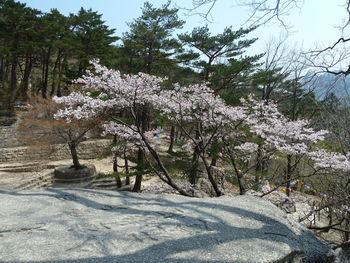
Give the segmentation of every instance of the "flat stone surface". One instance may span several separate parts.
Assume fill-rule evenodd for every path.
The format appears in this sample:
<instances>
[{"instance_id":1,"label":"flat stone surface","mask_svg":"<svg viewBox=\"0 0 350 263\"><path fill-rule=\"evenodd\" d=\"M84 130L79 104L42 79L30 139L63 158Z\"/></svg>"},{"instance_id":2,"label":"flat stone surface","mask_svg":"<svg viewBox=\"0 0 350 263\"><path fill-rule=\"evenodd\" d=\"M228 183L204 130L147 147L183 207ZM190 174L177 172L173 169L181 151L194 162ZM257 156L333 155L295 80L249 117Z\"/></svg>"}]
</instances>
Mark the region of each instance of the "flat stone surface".
<instances>
[{"instance_id":1,"label":"flat stone surface","mask_svg":"<svg viewBox=\"0 0 350 263\"><path fill-rule=\"evenodd\" d=\"M317 240L312 233L296 223L288 220L285 213L267 201L251 196L208 198L199 199L173 195L138 194L133 193L83 189L48 189L46 190L24 191L19 192L0 189L0 262L22 262L41 263L45 262L70 263L114 262L123 263L179 262L183 263L228 262L322 262L329 249Z\"/></svg>"}]
</instances>

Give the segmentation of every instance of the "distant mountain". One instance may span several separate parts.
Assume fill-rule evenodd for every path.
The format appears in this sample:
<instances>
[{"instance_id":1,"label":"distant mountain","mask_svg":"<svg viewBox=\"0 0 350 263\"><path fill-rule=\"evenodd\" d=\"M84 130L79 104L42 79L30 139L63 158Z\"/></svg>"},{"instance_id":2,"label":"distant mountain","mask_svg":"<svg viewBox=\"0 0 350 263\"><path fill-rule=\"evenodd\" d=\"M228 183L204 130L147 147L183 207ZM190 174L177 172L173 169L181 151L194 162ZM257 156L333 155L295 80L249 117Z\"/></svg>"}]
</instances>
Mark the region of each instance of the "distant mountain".
<instances>
[{"instance_id":1,"label":"distant mountain","mask_svg":"<svg viewBox=\"0 0 350 263\"><path fill-rule=\"evenodd\" d=\"M318 100L322 100L327 97L331 93L332 93L346 104L350 104L350 76L336 75L327 73L316 75L316 76L312 73L307 73L303 80L304 83L303 88L307 90L313 90Z\"/></svg>"}]
</instances>

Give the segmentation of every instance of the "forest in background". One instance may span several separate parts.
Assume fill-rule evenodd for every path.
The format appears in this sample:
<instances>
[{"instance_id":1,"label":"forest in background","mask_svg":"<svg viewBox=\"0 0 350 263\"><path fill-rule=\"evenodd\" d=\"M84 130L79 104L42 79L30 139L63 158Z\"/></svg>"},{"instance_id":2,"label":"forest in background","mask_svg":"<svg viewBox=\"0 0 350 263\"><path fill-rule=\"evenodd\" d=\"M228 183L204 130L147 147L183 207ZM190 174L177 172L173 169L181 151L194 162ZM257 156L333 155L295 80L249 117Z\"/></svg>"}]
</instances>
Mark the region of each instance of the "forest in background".
<instances>
[{"instance_id":1,"label":"forest in background","mask_svg":"<svg viewBox=\"0 0 350 263\"><path fill-rule=\"evenodd\" d=\"M0 116L12 116L15 102L26 102L29 94L40 94L45 98L68 93L73 80L83 75L88 67L89 60L99 58L103 64L126 73L134 73L143 72L159 76L167 76L171 82L190 83L209 82L211 87L228 101L237 102L238 98L251 92L257 93L261 99L269 99L272 95L273 99L283 100L288 104L292 102L293 91L300 101L306 105L315 105L315 109L319 108L311 87L307 90L300 89L301 72L295 77L296 71L301 71L300 65L290 66L296 60L291 56L288 61L286 52L282 51L281 43L272 44L265 54L245 55L247 48L254 49L254 42L259 40L249 38L249 34L255 27L235 30L229 26L220 34L212 35L207 26L193 28L192 32L177 34L185 22L178 18L178 10L170 7L170 2L159 8L153 6L149 3L144 4L142 16L129 23L129 31L124 33L121 38L117 37L115 30L108 27L102 19L102 14L82 8L77 14L64 15L54 8L50 13L45 13L12 0L2 0L0 4L0 85L1 103ZM313 114L313 110L306 109L303 113L296 112L288 114Z\"/></svg>"}]
</instances>

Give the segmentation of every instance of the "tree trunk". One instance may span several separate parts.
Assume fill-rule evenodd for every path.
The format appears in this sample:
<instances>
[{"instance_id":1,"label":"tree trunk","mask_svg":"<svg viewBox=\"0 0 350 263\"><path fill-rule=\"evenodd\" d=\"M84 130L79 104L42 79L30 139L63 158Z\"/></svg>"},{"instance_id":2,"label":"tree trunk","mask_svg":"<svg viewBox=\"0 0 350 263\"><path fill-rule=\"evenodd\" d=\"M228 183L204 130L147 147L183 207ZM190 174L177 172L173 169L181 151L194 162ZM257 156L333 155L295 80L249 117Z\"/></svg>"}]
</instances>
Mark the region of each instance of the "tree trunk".
<instances>
[{"instance_id":1,"label":"tree trunk","mask_svg":"<svg viewBox=\"0 0 350 263\"><path fill-rule=\"evenodd\" d=\"M246 191L243 180L243 176L242 174L237 167L235 162L233 158L229 157L231 158L231 162L234 168L237 178L238 186L239 184L240 195L243 195L247 192Z\"/></svg>"},{"instance_id":2,"label":"tree trunk","mask_svg":"<svg viewBox=\"0 0 350 263\"><path fill-rule=\"evenodd\" d=\"M129 171L129 167L128 160L126 154L126 150L124 147L124 162L126 177L126 185L130 185L130 180Z\"/></svg>"},{"instance_id":3,"label":"tree trunk","mask_svg":"<svg viewBox=\"0 0 350 263\"><path fill-rule=\"evenodd\" d=\"M244 195L246 192L246 190L244 186L243 179L242 175L239 173L237 175L238 184L239 184L240 195Z\"/></svg>"},{"instance_id":4,"label":"tree trunk","mask_svg":"<svg viewBox=\"0 0 350 263\"><path fill-rule=\"evenodd\" d=\"M223 193L219 188L217 182L216 182L212 172L213 172L212 168L208 163L204 156L202 155L200 155L201 158L205 166L207 172L208 178L213 187L214 190L217 196L219 196L223 195Z\"/></svg>"},{"instance_id":5,"label":"tree trunk","mask_svg":"<svg viewBox=\"0 0 350 263\"><path fill-rule=\"evenodd\" d=\"M290 155L288 155L287 158L287 165L286 180L287 180L286 187L286 195L289 196L290 196L290 183L292 176L292 163L291 165L292 160L292 156Z\"/></svg>"},{"instance_id":6,"label":"tree trunk","mask_svg":"<svg viewBox=\"0 0 350 263\"><path fill-rule=\"evenodd\" d=\"M173 149L175 140L175 126L173 125L171 126L170 139L170 144L167 152L169 153L173 153Z\"/></svg>"},{"instance_id":7,"label":"tree trunk","mask_svg":"<svg viewBox=\"0 0 350 263\"><path fill-rule=\"evenodd\" d=\"M246 191L243 180L243 176L239 169L238 168L234 157L232 153L228 147L227 150L227 151L229 155L231 163L235 171L237 179L238 185L239 185L240 195L244 195L246 192Z\"/></svg>"},{"instance_id":8,"label":"tree trunk","mask_svg":"<svg viewBox=\"0 0 350 263\"><path fill-rule=\"evenodd\" d=\"M257 183L261 181L262 174L267 171L267 167L266 160L264 160L263 151L262 152L262 147L260 144L258 147L256 162L255 171L256 171L255 182Z\"/></svg>"},{"instance_id":9,"label":"tree trunk","mask_svg":"<svg viewBox=\"0 0 350 263\"><path fill-rule=\"evenodd\" d=\"M50 95L51 97L54 96L56 90L57 74L58 76L59 66L59 62L61 59L61 52L59 49L56 60L55 61L52 76L52 81Z\"/></svg>"},{"instance_id":10,"label":"tree trunk","mask_svg":"<svg viewBox=\"0 0 350 263\"><path fill-rule=\"evenodd\" d=\"M190 183L194 185L197 183L198 179L199 160L199 150L200 152L199 146L196 146L194 150L192 158L192 162L191 169L189 175L189 179ZM199 128L197 128L196 131L196 136L195 138L196 140L199 139L200 134L199 133Z\"/></svg>"},{"instance_id":11,"label":"tree trunk","mask_svg":"<svg viewBox=\"0 0 350 263\"><path fill-rule=\"evenodd\" d=\"M141 126L141 132L143 133L149 130L149 126L150 122L149 117L150 119L150 110L148 105L144 105L141 109L139 113L138 123L139 122ZM137 174L136 176L135 183L133 189L134 192L140 192L141 190L142 178L142 174ZM144 153L142 149L140 147L138 150L137 160L137 164L143 166L144 162Z\"/></svg>"},{"instance_id":12,"label":"tree trunk","mask_svg":"<svg viewBox=\"0 0 350 263\"><path fill-rule=\"evenodd\" d=\"M127 157L124 152L125 171L126 175L126 185L130 185L130 181L129 170L129 166Z\"/></svg>"},{"instance_id":13,"label":"tree trunk","mask_svg":"<svg viewBox=\"0 0 350 263\"><path fill-rule=\"evenodd\" d=\"M142 174L140 173L139 172L136 176L134 186L132 191L135 192L140 192L141 190L142 178ZM138 157L137 155L138 164L142 165L143 163L144 165L144 154L142 149L140 148L138 151Z\"/></svg>"},{"instance_id":14,"label":"tree trunk","mask_svg":"<svg viewBox=\"0 0 350 263\"><path fill-rule=\"evenodd\" d=\"M82 167L79 161L79 160L76 147L77 147L75 143L69 143L69 150L70 148L71 155L73 162L73 167L76 169L81 169Z\"/></svg>"},{"instance_id":15,"label":"tree trunk","mask_svg":"<svg viewBox=\"0 0 350 263\"><path fill-rule=\"evenodd\" d=\"M49 50L44 59L43 72L42 89L42 94L43 98L46 98L47 96L48 81L49 69L50 55L51 51Z\"/></svg>"},{"instance_id":16,"label":"tree trunk","mask_svg":"<svg viewBox=\"0 0 350 263\"><path fill-rule=\"evenodd\" d=\"M142 176L142 174L137 174L135 180L134 186L132 191L135 192L141 192Z\"/></svg>"},{"instance_id":17,"label":"tree trunk","mask_svg":"<svg viewBox=\"0 0 350 263\"><path fill-rule=\"evenodd\" d=\"M118 188L122 187L122 183L118 170L117 157L115 154L113 157L113 173L114 171L116 178L115 176L117 186Z\"/></svg>"},{"instance_id":18,"label":"tree trunk","mask_svg":"<svg viewBox=\"0 0 350 263\"><path fill-rule=\"evenodd\" d=\"M151 146L148 142L144 135L145 134L141 134L142 139L150 153L158 165L164 176L164 177L157 173L159 177L162 181L166 183L175 189L181 194L187 196L193 196L193 195L182 189L173 181L164 165L161 160L158 154Z\"/></svg>"},{"instance_id":19,"label":"tree trunk","mask_svg":"<svg viewBox=\"0 0 350 263\"><path fill-rule=\"evenodd\" d=\"M10 90L8 94L7 109L7 116L11 117L15 115L14 108L14 104L17 94L17 71L16 73L17 68L17 64L18 60L16 55L14 55L13 58L11 66L10 83Z\"/></svg>"},{"instance_id":20,"label":"tree trunk","mask_svg":"<svg viewBox=\"0 0 350 263\"><path fill-rule=\"evenodd\" d=\"M27 56L26 59L24 72L23 77L22 88L21 92L21 96L23 100L26 100L28 96L27 93L28 93L29 85L30 76L32 68L32 58L29 56Z\"/></svg>"},{"instance_id":21,"label":"tree trunk","mask_svg":"<svg viewBox=\"0 0 350 263\"><path fill-rule=\"evenodd\" d=\"M122 182L120 178L120 176L118 170L118 162L117 155L115 154L113 154L113 172L115 173L116 179L116 183L118 188L122 187ZM114 135L113 140L113 141L114 146L117 142L117 137L118 136Z\"/></svg>"},{"instance_id":22,"label":"tree trunk","mask_svg":"<svg viewBox=\"0 0 350 263\"><path fill-rule=\"evenodd\" d=\"M3 90L0 90L0 121L1 121L0 125L6 124L10 124L12 123L8 123L8 119L7 117L12 117L14 114L14 110L11 106L11 96L10 92L11 92L9 84L9 78L11 70L11 64L10 59L6 59L1 61L1 72L0 76L1 80L0 87ZM3 120L2 117L5 117Z\"/></svg>"},{"instance_id":23,"label":"tree trunk","mask_svg":"<svg viewBox=\"0 0 350 263\"><path fill-rule=\"evenodd\" d=\"M61 97L62 95L61 85L61 81L63 77L63 71L65 64L66 66L66 60L64 56L63 60L59 60L58 71L57 89L57 93L56 93L58 97Z\"/></svg>"}]
</instances>

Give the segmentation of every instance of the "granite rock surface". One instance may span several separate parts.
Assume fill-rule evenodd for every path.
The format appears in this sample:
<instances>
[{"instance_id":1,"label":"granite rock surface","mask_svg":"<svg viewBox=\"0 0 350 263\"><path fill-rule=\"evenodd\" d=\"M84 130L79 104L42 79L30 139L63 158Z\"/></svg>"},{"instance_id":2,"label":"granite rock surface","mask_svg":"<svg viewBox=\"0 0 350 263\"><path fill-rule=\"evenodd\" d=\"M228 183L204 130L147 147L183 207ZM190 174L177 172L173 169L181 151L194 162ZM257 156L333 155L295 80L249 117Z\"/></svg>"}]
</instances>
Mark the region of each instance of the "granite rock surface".
<instances>
[{"instance_id":1,"label":"granite rock surface","mask_svg":"<svg viewBox=\"0 0 350 263\"><path fill-rule=\"evenodd\" d=\"M16 191L0 190L0 262L61 263L101 263L108 262L129 263L176 262L180 263L231 262L325 262L329 248L316 239L314 235L299 224L289 220L284 212L269 202L253 196L224 197L216 198L189 198L177 195L162 195L82 189L49 189L30 191Z\"/></svg>"}]
</instances>

